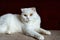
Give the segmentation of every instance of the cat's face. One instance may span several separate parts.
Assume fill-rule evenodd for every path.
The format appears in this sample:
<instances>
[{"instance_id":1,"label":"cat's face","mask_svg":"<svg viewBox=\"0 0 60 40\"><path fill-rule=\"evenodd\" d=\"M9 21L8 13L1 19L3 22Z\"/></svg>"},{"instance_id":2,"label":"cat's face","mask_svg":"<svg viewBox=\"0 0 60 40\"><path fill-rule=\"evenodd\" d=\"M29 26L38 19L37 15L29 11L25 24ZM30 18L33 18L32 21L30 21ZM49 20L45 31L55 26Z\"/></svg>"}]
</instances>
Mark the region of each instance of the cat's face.
<instances>
[{"instance_id":1,"label":"cat's face","mask_svg":"<svg viewBox=\"0 0 60 40\"><path fill-rule=\"evenodd\" d=\"M22 8L21 11L22 12L21 15L22 19L27 22L32 20L34 18L36 11L36 9L34 8Z\"/></svg>"}]
</instances>

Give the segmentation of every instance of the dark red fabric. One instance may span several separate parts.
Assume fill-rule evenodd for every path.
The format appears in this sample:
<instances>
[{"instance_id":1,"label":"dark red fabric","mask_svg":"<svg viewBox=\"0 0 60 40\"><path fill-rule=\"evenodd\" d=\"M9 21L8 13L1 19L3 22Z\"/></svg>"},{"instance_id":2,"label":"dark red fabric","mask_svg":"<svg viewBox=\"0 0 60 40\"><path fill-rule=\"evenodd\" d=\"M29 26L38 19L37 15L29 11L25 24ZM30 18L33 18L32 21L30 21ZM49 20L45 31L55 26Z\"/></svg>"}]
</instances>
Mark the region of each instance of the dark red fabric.
<instances>
[{"instance_id":1,"label":"dark red fabric","mask_svg":"<svg viewBox=\"0 0 60 40\"><path fill-rule=\"evenodd\" d=\"M41 20L42 20L41 26L46 29L60 29L60 2L56 0L19 0L21 1L15 0L4 0L6 1L1 0L0 3L0 15L2 15L8 13L8 12L13 13L20 14L21 12L20 13L20 8L27 7L36 7L37 9L38 14L41 16Z\"/></svg>"}]
</instances>

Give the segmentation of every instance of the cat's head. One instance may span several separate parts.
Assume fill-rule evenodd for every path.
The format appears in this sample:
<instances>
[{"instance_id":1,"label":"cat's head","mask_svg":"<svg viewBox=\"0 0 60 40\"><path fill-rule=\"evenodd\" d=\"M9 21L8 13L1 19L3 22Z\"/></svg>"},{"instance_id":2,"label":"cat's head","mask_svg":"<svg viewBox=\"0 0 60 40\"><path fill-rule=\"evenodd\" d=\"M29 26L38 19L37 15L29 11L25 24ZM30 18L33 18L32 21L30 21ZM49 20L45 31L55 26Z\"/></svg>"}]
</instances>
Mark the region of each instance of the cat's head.
<instances>
[{"instance_id":1,"label":"cat's head","mask_svg":"<svg viewBox=\"0 0 60 40\"><path fill-rule=\"evenodd\" d=\"M21 8L21 13L22 11L21 16L23 20L28 22L29 21L33 20L37 13L36 10L36 8L34 7L30 8Z\"/></svg>"}]
</instances>

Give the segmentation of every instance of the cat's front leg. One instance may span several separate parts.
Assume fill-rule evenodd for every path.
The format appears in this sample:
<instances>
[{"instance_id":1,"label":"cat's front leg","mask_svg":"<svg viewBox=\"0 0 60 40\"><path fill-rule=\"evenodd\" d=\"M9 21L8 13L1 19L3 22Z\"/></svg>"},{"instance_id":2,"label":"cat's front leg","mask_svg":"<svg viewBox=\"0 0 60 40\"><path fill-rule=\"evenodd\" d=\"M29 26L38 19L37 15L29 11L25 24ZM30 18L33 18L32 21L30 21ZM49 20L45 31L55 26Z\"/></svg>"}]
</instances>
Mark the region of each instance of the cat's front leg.
<instances>
[{"instance_id":1,"label":"cat's front leg","mask_svg":"<svg viewBox=\"0 0 60 40\"><path fill-rule=\"evenodd\" d=\"M26 35L28 35L36 38L40 40L44 40L44 36L33 30L28 30L27 32L26 30Z\"/></svg>"},{"instance_id":2,"label":"cat's front leg","mask_svg":"<svg viewBox=\"0 0 60 40\"><path fill-rule=\"evenodd\" d=\"M51 32L44 29L40 28L39 31L44 34L51 35Z\"/></svg>"}]
</instances>

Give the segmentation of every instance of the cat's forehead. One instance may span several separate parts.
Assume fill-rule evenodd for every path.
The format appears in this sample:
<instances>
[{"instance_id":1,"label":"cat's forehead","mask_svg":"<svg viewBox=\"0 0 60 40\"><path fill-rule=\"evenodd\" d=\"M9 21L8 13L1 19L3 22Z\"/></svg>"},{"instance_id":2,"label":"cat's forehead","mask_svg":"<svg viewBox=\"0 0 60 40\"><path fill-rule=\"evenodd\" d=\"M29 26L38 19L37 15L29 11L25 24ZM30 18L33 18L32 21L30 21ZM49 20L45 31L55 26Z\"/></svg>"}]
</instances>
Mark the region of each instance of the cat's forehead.
<instances>
[{"instance_id":1,"label":"cat's forehead","mask_svg":"<svg viewBox=\"0 0 60 40\"><path fill-rule=\"evenodd\" d=\"M21 11L24 12L30 13L36 11L36 8L34 7L30 7L32 8L21 8Z\"/></svg>"},{"instance_id":2,"label":"cat's forehead","mask_svg":"<svg viewBox=\"0 0 60 40\"><path fill-rule=\"evenodd\" d=\"M24 8L23 7L22 12L27 12L28 13L34 11L30 8Z\"/></svg>"}]
</instances>

